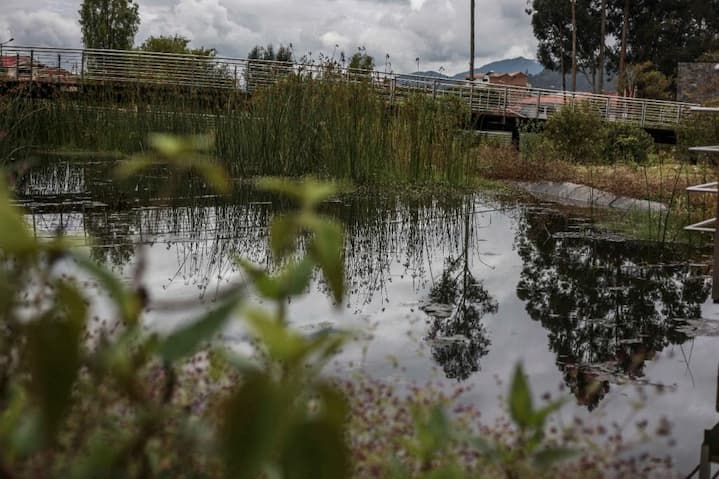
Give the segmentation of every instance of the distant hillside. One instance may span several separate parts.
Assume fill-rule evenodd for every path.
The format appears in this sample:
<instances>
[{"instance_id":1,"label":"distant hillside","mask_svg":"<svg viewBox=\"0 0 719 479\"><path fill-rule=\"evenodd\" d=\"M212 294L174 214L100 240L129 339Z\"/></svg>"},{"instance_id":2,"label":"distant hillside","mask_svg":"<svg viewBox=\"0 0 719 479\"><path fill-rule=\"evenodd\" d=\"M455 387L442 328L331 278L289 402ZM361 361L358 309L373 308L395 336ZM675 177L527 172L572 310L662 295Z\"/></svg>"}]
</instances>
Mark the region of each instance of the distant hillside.
<instances>
[{"instance_id":1,"label":"distant hillside","mask_svg":"<svg viewBox=\"0 0 719 479\"><path fill-rule=\"evenodd\" d=\"M435 71L419 71L409 74L411 75L427 77L449 78L451 78L450 77L442 73Z\"/></svg>"},{"instance_id":2,"label":"distant hillside","mask_svg":"<svg viewBox=\"0 0 719 479\"><path fill-rule=\"evenodd\" d=\"M544 68L540 63L535 60L522 57L516 57L518 58L508 59L492 62L482 66L475 68L475 74L492 71L496 73L502 73L525 72L531 75L538 74L544 70ZM461 73L456 74L453 78L460 79L464 79L469 75L469 70Z\"/></svg>"},{"instance_id":3,"label":"distant hillside","mask_svg":"<svg viewBox=\"0 0 719 479\"><path fill-rule=\"evenodd\" d=\"M528 72L530 85L535 88L561 90L562 84L561 74L555 71L547 70L535 60L519 57L517 58L497 61L487 64L475 69L475 73L485 73L489 71L493 71L497 73ZM410 74L420 76L429 77L459 79L465 79L469 72L460 73L452 77L436 71L420 71ZM586 92L592 92L591 84L583 74L578 73L577 78L577 91ZM616 77L611 77L605 84L606 91L616 91ZM399 74L400 81L405 84L411 83L411 79ZM566 85L567 89L571 89L571 74L566 75Z\"/></svg>"},{"instance_id":4,"label":"distant hillside","mask_svg":"<svg viewBox=\"0 0 719 479\"><path fill-rule=\"evenodd\" d=\"M529 76L529 83L535 88L561 90L562 86L562 78L561 73L549 70L545 70L538 74ZM583 74L578 73L577 78L577 91L588 92L592 91L591 84ZM605 81L605 91L612 91L616 90L616 77L612 77L607 81ZM565 83L568 90L571 89L571 75L566 75Z\"/></svg>"}]
</instances>

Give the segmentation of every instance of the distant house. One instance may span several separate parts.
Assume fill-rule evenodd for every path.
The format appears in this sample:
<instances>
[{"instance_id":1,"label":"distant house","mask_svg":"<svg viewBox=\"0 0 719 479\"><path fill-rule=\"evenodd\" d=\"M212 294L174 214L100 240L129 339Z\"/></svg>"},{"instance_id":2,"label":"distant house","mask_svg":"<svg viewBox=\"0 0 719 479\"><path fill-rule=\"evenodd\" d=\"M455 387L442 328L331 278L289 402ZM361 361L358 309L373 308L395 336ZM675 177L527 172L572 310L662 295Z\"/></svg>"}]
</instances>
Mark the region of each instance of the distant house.
<instances>
[{"instance_id":1,"label":"distant house","mask_svg":"<svg viewBox=\"0 0 719 479\"><path fill-rule=\"evenodd\" d=\"M0 56L0 79L15 80L29 80L70 84L76 84L77 76L62 68L58 67L49 67L36 61L32 61L30 57L26 56Z\"/></svg>"},{"instance_id":2,"label":"distant house","mask_svg":"<svg viewBox=\"0 0 719 479\"><path fill-rule=\"evenodd\" d=\"M30 76L33 69L31 66L40 66L33 62L31 64L31 58L27 56L0 56L0 77L11 79L16 79L21 78L29 79Z\"/></svg>"},{"instance_id":3,"label":"distant house","mask_svg":"<svg viewBox=\"0 0 719 479\"><path fill-rule=\"evenodd\" d=\"M522 72L504 73L496 73L491 71L486 73L475 73L475 81L480 81L484 84L510 86L526 88L532 87L530 85L528 75ZM471 78L467 77L468 81Z\"/></svg>"}]
</instances>

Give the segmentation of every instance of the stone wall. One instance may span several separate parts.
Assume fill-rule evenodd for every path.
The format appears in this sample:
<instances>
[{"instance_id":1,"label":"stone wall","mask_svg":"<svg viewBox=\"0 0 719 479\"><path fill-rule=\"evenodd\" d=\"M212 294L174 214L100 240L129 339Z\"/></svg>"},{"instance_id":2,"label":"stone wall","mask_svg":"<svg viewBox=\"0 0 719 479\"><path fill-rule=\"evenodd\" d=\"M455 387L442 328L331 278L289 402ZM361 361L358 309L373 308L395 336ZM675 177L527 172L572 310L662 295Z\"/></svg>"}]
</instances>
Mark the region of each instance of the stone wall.
<instances>
[{"instance_id":1,"label":"stone wall","mask_svg":"<svg viewBox=\"0 0 719 479\"><path fill-rule=\"evenodd\" d=\"M713 62L697 62L693 63L678 63L677 92L677 101L697 103L704 103L711 100L719 100L719 70L716 69L719 63Z\"/></svg>"}]
</instances>

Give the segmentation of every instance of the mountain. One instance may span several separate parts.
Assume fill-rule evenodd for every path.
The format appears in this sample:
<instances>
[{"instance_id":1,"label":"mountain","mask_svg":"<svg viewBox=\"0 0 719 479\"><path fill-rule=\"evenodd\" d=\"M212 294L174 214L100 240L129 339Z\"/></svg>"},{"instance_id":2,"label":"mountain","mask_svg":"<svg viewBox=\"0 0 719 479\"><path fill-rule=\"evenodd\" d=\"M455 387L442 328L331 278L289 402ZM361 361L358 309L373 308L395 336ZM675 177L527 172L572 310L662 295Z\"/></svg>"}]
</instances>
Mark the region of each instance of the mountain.
<instances>
[{"instance_id":1,"label":"mountain","mask_svg":"<svg viewBox=\"0 0 719 479\"><path fill-rule=\"evenodd\" d=\"M545 70L538 74L529 76L529 81L533 88L561 90L562 86L562 82L561 73L549 70ZM592 88L591 84L587 78L580 72L577 75L577 91L586 92L591 92ZM605 82L605 91L615 91L617 87L617 77L614 75L610 75ZM571 89L571 75L567 74L565 80L567 89Z\"/></svg>"},{"instance_id":2,"label":"mountain","mask_svg":"<svg viewBox=\"0 0 719 479\"><path fill-rule=\"evenodd\" d=\"M530 75L535 75L540 73L545 69L540 63L535 60L522 57L517 57L517 58L501 60L489 63L475 69L475 74L480 73L485 73L491 71L498 73L526 72ZM453 76L453 78L460 79L465 79L468 75L470 71L466 71Z\"/></svg>"},{"instance_id":3,"label":"mountain","mask_svg":"<svg viewBox=\"0 0 719 479\"><path fill-rule=\"evenodd\" d=\"M416 76L429 77L446 78L450 78L450 77L442 73L435 71L417 71L410 74Z\"/></svg>"}]
</instances>

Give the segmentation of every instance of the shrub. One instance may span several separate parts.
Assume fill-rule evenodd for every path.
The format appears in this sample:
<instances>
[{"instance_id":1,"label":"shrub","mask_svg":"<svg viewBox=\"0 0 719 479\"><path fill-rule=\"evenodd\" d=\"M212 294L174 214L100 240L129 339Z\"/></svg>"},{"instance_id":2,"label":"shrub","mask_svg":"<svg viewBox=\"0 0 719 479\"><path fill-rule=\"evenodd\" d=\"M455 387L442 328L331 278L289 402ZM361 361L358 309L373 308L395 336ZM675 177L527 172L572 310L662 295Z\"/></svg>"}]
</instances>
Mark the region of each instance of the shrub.
<instances>
[{"instance_id":1,"label":"shrub","mask_svg":"<svg viewBox=\"0 0 719 479\"><path fill-rule=\"evenodd\" d=\"M605 160L613 163L617 161L633 161L637 163L644 163L647 159L649 153L653 148L653 138L646 131L639 127L634 125L619 123L607 123L605 126L604 153L603 155Z\"/></svg>"},{"instance_id":2,"label":"shrub","mask_svg":"<svg viewBox=\"0 0 719 479\"><path fill-rule=\"evenodd\" d=\"M605 138L605 134L601 117L598 111L588 103L573 103L564 106L547 120L544 130L545 137L552 145L560 159L573 162L590 163L601 159L602 147Z\"/></svg>"},{"instance_id":3,"label":"shrub","mask_svg":"<svg viewBox=\"0 0 719 479\"><path fill-rule=\"evenodd\" d=\"M695 163L699 161L706 160L714 161L709 154L703 153L694 153L689 151L689 147L713 145L719 143L719 115L700 113L694 113L684 118L677 129L677 148L676 150L678 159Z\"/></svg>"}]
</instances>

